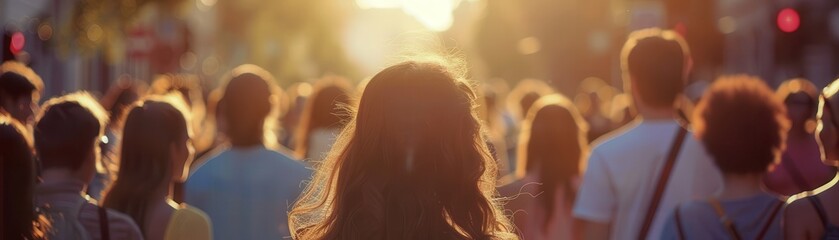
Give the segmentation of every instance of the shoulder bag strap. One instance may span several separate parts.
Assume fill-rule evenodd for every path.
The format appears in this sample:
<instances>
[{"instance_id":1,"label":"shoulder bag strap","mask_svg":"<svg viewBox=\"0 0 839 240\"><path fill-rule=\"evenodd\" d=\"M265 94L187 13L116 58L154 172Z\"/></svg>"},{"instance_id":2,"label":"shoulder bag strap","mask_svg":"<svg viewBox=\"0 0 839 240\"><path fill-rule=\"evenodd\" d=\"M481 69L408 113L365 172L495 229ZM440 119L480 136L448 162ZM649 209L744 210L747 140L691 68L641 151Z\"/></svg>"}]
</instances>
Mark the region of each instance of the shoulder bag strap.
<instances>
[{"instance_id":1,"label":"shoulder bag strap","mask_svg":"<svg viewBox=\"0 0 839 240\"><path fill-rule=\"evenodd\" d=\"M110 240L110 236L109 231L110 233L109 224L107 210L103 207L98 207L99 218L100 230L100 235L102 240Z\"/></svg>"},{"instance_id":2,"label":"shoulder bag strap","mask_svg":"<svg viewBox=\"0 0 839 240\"><path fill-rule=\"evenodd\" d=\"M658 179L653 196L649 205L641 228L639 232L638 239L641 240L646 239L653 221L658 209L659 204L671 174L682 145L687 134L687 129L679 126L679 130L676 135L665 162Z\"/></svg>"},{"instance_id":3,"label":"shoulder bag strap","mask_svg":"<svg viewBox=\"0 0 839 240\"><path fill-rule=\"evenodd\" d=\"M684 231L682 227L680 213L678 205L675 209L675 224L676 224L678 240L685 240Z\"/></svg>"},{"instance_id":4,"label":"shoulder bag strap","mask_svg":"<svg viewBox=\"0 0 839 240\"><path fill-rule=\"evenodd\" d=\"M717 199L713 198L709 200L710 205L714 208L715 212L719 218L720 221L726 229L732 238L736 240L743 240L739 233L736 229L734 224L725 212L720 203Z\"/></svg>"},{"instance_id":5,"label":"shoulder bag strap","mask_svg":"<svg viewBox=\"0 0 839 240\"><path fill-rule=\"evenodd\" d=\"M771 226L774 222L774 219L782 207L783 206L783 202L778 202L774 204L773 204L771 212L766 222L761 229L761 230L755 239L758 240L764 239L765 236Z\"/></svg>"},{"instance_id":6,"label":"shoulder bag strap","mask_svg":"<svg viewBox=\"0 0 839 240\"><path fill-rule=\"evenodd\" d=\"M825 228L826 229L830 224L829 219L826 213L826 211L821 201L816 197L818 196L810 196L805 198L812 204L815 209L820 220Z\"/></svg>"}]
</instances>

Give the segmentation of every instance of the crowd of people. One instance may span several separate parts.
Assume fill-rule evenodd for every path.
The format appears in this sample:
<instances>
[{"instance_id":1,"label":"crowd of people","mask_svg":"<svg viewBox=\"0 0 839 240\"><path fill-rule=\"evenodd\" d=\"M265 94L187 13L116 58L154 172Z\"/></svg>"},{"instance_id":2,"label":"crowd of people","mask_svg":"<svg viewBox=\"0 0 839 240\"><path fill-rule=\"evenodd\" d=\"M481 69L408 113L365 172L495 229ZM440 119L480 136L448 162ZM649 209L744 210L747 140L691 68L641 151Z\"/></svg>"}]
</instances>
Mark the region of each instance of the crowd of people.
<instances>
[{"instance_id":1,"label":"crowd of people","mask_svg":"<svg viewBox=\"0 0 839 240\"><path fill-rule=\"evenodd\" d=\"M232 68L215 91L205 92L191 75L162 75L147 86L140 81L121 79L99 99L81 90L38 103L44 85L36 73L21 63L7 62L0 66L0 165L2 169L2 239L570 239L836 239L839 235L839 174L839 108L839 80L820 90L806 79L791 79L773 91L765 81L748 75L720 76L696 100L684 96L692 57L683 38L675 31L647 28L630 34L621 54L624 93L595 78L583 81L578 95L568 98L541 81L523 80L510 91L501 83L474 84L444 58L417 59L394 64L354 88L347 79L331 76L312 84L300 83L281 90L269 72L253 64Z\"/></svg>"}]
</instances>

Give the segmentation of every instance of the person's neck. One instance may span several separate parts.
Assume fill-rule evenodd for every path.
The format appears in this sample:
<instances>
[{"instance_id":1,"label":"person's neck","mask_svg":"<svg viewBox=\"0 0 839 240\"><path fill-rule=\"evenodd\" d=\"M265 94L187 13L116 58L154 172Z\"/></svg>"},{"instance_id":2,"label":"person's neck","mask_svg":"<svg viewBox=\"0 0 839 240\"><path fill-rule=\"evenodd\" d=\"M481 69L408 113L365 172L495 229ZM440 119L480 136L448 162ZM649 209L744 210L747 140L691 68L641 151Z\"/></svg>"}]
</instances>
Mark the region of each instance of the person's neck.
<instances>
[{"instance_id":1,"label":"person's neck","mask_svg":"<svg viewBox=\"0 0 839 240\"><path fill-rule=\"evenodd\" d=\"M231 139L231 143L232 147L237 148L250 148L255 147L264 146L262 139Z\"/></svg>"},{"instance_id":2,"label":"person's neck","mask_svg":"<svg viewBox=\"0 0 839 240\"><path fill-rule=\"evenodd\" d=\"M654 121L661 120L671 120L676 119L676 111L672 108L657 108L645 106L639 103L637 108L641 117L645 120L650 120Z\"/></svg>"},{"instance_id":3,"label":"person's neck","mask_svg":"<svg viewBox=\"0 0 839 240\"><path fill-rule=\"evenodd\" d=\"M153 205L161 206L165 205L171 207L171 205L169 204L174 192L174 184L170 183L164 185L157 188L157 189L152 192L152 195L150 199L153 199Z\"/></svg>"},{"instance_id":4,"label":"person's neck","mask_svg":"<svg viewBox=\"0 0 839 240\"><path fill-rule=\"evenodd\" d=\"M84 182L84 180L80 178L76 172L68 169L46 169L41 172L41 176L42 184L50 184L72 182ZM85 183L82 191L86 191L87 183Z\"/></svg>"},{"instance_id":5,"label":"person's neck","mask_svg":"<svg viewBox=\"0 0 839 240\"><path fill-rule=\"evenodd\" d=\"M239 130L242 131L238 134L231 134L230 139L231 145L236 148L247 148L259 146L264 146L264 130L261 126L263 126L262 122ZM252 127L254 126L259 126L261 127Z\"/></svg>"},{"instance_id":6,"label":"person's neck","mask_svg":"<svg viewBox=\"0 0 839 240\"><path fill-rule=\"evenodd\" d=\"M753 196L763 192L762 185L763 174L745 174L741 175L731 174L724 174L723 178L724 180L724 187L719 197L724 200L740 199Z\"/></svg>"}]
</instances>

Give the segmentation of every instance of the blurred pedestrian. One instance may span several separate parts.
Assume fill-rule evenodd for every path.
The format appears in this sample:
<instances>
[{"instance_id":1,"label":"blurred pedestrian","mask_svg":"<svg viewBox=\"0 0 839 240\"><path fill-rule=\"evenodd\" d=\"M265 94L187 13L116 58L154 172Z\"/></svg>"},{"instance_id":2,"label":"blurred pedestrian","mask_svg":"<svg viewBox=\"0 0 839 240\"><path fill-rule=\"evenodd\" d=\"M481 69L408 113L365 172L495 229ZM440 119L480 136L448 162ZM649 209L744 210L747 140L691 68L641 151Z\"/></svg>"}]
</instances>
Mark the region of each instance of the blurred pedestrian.
<instances>
[{"instance_id":1,"label":"blurred pedestrian","mask_svg":"<svg viewBox=\"0 0 839 240\"><path fill-rule=\"evenodd\" d=\"M786 148L782 155L781 163L768 174L764 180L767 187L774 192L786 196L791 196L806 191L812 190L830 181L836 173L836 168L822 164L818 146L814 133L816 123L815 118L818 106L818 91L812 83L803 79L794 79L782 83L776 92L778 97L783 100L787 110L787 116L791 122L791 126L786 143Z\"/></svg>"},{"instance_id":2,"label":"blurred pedestrian","mask_svg":"<svg viewBox=\"0 0 839 240\"><path fill-rule=\"evenodd\" d=\"M2 239L16 240L23 239L43 239L48 223L36 213L33 203L34 188L36 179L35 172L35 166L32 153L31 140L25 128L17 121L7 116L0 116L0 169L2 169L2 177L0 177L3 198L2 203L0 225L0 232L2 232Z\"/></svg>"},{"instance_id":3,"label":"blurred pedestrian","mask_svg":"<svg viewBox=\"0 0 839 240\"><path fill-rule=\"evenodd\" d=\"M349 82L343 78L335 77L327 77L315 83L314 90L306 103L303 114L296 131L297 137L295 142L296 154L302 159L309 161L320 162L330 150L338 134L343 127L348 117L348 108L352 105L350 97L351 91Z\"/></svg>"},{"instance_id":4,"label":"blurred pedestrian","mask_svg":"<svg viewBox=\"0 0 839 240\"><path fill-rule=\"evenodd\" d=\"M34 130L35 149L43 168L41 177L43 181L35 188L35 202L38 208L42 208L47 218L52 221L52 228L47 238L54 239L143 239L140 230L130 217L116 211L98 206L97 202L85 194L84 190L95 174L95 164L100 155L100 147L99 142L103 135L107 118L105 110L88 93L75 93L48 100L39 115Z\"/></svg>"},{"instance_id":5,"label":"blurred pedestrian","mask_svg":"<svg viewBox=\"0 0 839 240\"><path fill-rule=\"evenodd\" d=\"M302 163L287 155L271 149L276 146L276 137L271 134L269 125L277 122L273 113L277 99L274 80L268 72L256 65L243 65L233 69L226 84L219 108L225 123L225 132L231 143L230 148L211 156L195 168L185 184L185 202L206 212L213 225L213 237L220 239L279 239L289 236L287 224L289 207L295 200L305 187L304 181L310 179L312 173Z\"/></svg>"},{"instance_id":6,"label":"blurred pedestrian","mask_svg":"<svg viewBox=\"0 0 839 240\"><path fill-rule=\"evenodd\" d=\"M784 239L839 239L839 209L836 204L839 200L839 174L836 174L831 181L811 192L804 193L790 198L789 203L784 212ZM835 108L839 105L839 81L835 81L823 89L819 99L819 104L817 116L818 122L816 133L823 163L835 167L839 166L839 123L839 109Z\"/></svg>"},{"instance_id":7,"label":"blurred pedestrian","mask_svg":"<svg viewBox=\"0 0 839 240\"><path fill-rule=\"evenodd\" d=\"M713 167L712 161L699 142L695 140L691 133L677 121L678 115L676 105L690 70L690 55L687 45L679 34L671 30L644 29L632 32L622 50L621 59L625 91L631 93L640 116L636 121L599 140L595 145L591 153L574 209L574 216L582 221L585 239L658 239L666 218L679 203L699 197L708 197L719 189L722 180L718 170Z\"/></svg>"},{"instance_id":8,"label":"blurred pedestrian","mask_svg":"<svg viewBox=\"0 0 839 240\"><path fill-rule=\"evenodd\" d=\"M560 95L549 95L538 99L531 108L523 124L520 135L518 164L515 181L499 188L502 196L510 199L505 208L512 213L512 219L522 239L577 239L579 233L571 213L588 150L588 142L586 138L587 126L586 122L571 101Z\"/></svg>"},{"instance_id":9,"label":"blurred pedestrian","mask_svg":"<svg viewBox=\"0 0 839 240\"><path fill-rule=\"evenodd\" d=\"M204 212L185 204L179 205L172 200L172 194L175 182L183 182L187 175L194 153L191 141L191 129L187 109L179 95L169 95L164 97L154 96L132 105L126 110L120 155L120 169L118 177L107 193L103 202L103 206L128 214L138 224L146 239L211 239L211 230L209 220Z\"/></svg>"},{"instance_id":10,"label":"blurred pedestrian","mask_svg":"<svg viewBox=\"0 0 839 240\"><path fill-rule=\"evenodd\" d=\"M696 108L693 119L696 134L712 157L718 169L722 172L724 181L722 192L708 199L698 200L680 204L675 210L667 222L662 234L663 239L783 239L780 226L781 216L780 211L784 203L781 199L763 188L763 179L770 168L777 164L783 151L790 125L783 103L762 80L747 76L722 77L711 85Z\"/></svg>"}]
</instances>

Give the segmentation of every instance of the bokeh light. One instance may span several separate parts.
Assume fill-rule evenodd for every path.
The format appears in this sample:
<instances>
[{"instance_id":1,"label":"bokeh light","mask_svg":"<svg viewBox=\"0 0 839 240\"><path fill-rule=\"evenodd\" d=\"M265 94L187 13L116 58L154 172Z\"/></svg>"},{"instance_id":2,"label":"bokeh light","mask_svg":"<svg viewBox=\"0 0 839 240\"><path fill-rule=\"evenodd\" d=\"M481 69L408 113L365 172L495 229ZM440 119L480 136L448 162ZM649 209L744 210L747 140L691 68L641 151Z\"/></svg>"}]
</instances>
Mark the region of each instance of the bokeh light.
<instances>
[{"instance_id":1,"label":"bokeh light","mask_svg":"<svg viewBox=\"0 0 839 240\"><path fill-rule=\"evenodd\" d=\"M785 8L778 13L777 22L778 27L781 31L789 33L794 32L799 28L800 24L800 18L798 12L791 8Z\"/></svg>"},{"instance_id":2,"label":"bokeh light","mask_svg":"<svg viewBox=\"0 0 839 240\"><path fill-rule=\"evenodd\" d=\"M518 51L523 55L527 55L536 53L540 51L541 49L541 45L540 40L534 37L527 37L520 40L519 39L518 46Z\"/></svg>"},{"instance_id":3,"label":"bokeh light","mask_svg":"<svg viewBox=\"0 0 839 240\"><path fill-rule=\"evenodd\" d=\"M216 5L217 1L218 0L196 0L196 6L199 10L203 11L207 11L211 9L212 7Z\"/></svg>"},{"instance_id":4,"label":"bokeh light","mask_svg":"<svg viewBox=\"0 0 839 240\"><path fill-rule=\"evenodd\" d=\"M355 0L358 7L362 9L401 8L403 12L413 17L431 31L443 31L447 30L452 26L453 20L452 12L459 6L461 0Z\"/></svg>"},{"instance_id":5,"label":"bokeh light","mask_svg":"<svg viewBox=\"0 0 839 240\"><path fill-rule=\"evenodd\" d=\"M727 16L726 16L719 19L717 25L720 32L724 34L730 34L736 31L737 29L737 25L736 21L733 17Z\"/></svg>"},{"instance_id":6,"label":"bokeh light","mask_svg":"<svg viewBox=\"0 0 839 240\"><path fill-rule=\"evenodd\" d=\"M25 39L24 35L20 32L16 32L11 35L10 49L13 54L16 54L23 50L23 49L25 45Z\"/></svg>"},{"instance_id":7,"label":"bokeh light","mask_svg":"<svg viewBox=\"0 0 839 240\"><path fill-rule=\"evenodd\" d=\"M52 38L53 32L54 31L51 25L47 23L42 23L38 28L37 32L38 36L42 41L46 41Z\"/></svg>"},{"instance_id":8,"label":"bokeh light","mask_svg":"<svg viewBox=\"0 0 839 240\"><path fill-rule=\"evenodd\" d=\"M89 41L96 43L99 42L102 38L104 34L104 32L102 28L98 25L94 24L87 28L87 33L86 35Z\"/></svg>"}]
</instances>

